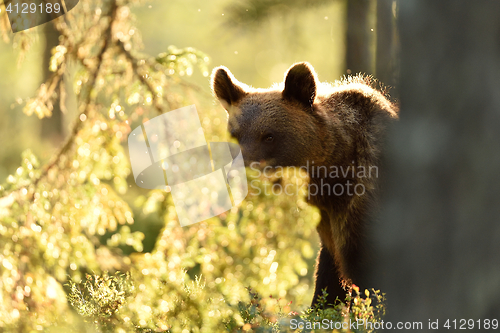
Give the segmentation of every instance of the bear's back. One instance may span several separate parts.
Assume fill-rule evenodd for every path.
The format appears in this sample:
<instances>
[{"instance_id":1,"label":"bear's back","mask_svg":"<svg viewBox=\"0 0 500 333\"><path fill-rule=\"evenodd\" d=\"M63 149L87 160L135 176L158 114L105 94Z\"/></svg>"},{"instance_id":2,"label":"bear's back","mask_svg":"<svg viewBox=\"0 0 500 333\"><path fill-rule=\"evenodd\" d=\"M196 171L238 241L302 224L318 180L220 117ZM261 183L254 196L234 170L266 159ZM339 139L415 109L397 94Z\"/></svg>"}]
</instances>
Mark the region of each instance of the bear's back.
<instances>
[{"instance_id":1,"label":"bear's back","mask_svg":"<svg viewBox=\"0 0 500 333\"><path fill-rule=\"evenodd\" d=\"M396 119L398 115L397 106L386 97L384 93L372 87L374 83L372 78L368 76L357 75L343 78L343 79L332 84L321 82L318 86L316 101L324 111L337 113L342 112L353 112L357 114L361 117L366 117L370 118L374 116L379 115L385 118L389 118Z\"/></svg>"}]
</instances>

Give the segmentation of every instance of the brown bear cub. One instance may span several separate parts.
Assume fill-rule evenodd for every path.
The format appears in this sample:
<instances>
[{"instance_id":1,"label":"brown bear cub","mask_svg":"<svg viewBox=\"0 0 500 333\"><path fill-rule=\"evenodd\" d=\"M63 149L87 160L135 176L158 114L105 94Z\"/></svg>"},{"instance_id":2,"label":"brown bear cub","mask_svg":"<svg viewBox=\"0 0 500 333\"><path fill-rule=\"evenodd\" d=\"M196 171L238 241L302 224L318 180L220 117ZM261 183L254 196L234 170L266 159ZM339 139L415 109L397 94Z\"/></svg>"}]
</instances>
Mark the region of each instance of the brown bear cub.
<instances>
[{"instance_id":1,"label":"brown bear cub","mask_svg":"<svg viewBox=\"0 0 500 333\"><path fill-rule=\"evenodd\" d=\"M226 67L215 68L212 75L213 92L229 114L228 127L229 133L239 141L246 166L256 162L270 167L305 167L309 175L309 202L321 210L321 220L317 228L321 241L321 247L317 260L315 293L312 304L316 304L324 289L328 292L327 303L333 305L337 297L342 301L353 284L365 288L363 271L367 254L366 245L366 234L369 209L374 197L378 174L377 164L385 128L390 121L397 118L398 110L382 93L372 88L369 78L359 76L349 77L333 85L319 82L313 68L307 63L297 63L290 68L285 76L284 84L268 89L253 89L237 81Z\"/></svg>"}]
</instances>

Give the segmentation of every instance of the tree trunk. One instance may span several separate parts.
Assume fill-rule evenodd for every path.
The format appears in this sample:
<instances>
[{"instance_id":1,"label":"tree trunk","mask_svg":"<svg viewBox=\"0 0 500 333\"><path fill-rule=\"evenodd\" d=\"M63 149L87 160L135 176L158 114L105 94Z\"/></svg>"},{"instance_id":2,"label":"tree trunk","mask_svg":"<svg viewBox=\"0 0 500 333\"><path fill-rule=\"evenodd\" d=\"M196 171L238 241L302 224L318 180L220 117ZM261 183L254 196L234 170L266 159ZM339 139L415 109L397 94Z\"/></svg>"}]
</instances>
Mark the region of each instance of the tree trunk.
<instances>
[{"instance_id":1,"label":"tree trunk","mask_svg":"<svg viewBox=\"0 0 500 333\"><path fill-rule=\"evenodd\" d=\"M398 71L399 65L398 61L399 55L399 44L396 23L395 11L397 10L397 0L377 0L376 18L377 16L376 33L377 42L376 51L376 67L375 74L377 79L390 89L390 96L396 99L398 94L397 89Z\"/></svg>"},{"instance_id":2,"label":"tree trunk","mask_svg":"<svg viewBox=\"0 0 500 333\"><path fill-rule=\"evenodd\" d=\"M390 131L386 158L385 181L381 211L376 221L375 248L379 259L373 273L373 285L387 293L387 321L422 321L424 330L429 330L429 321L439 320L439 330L450 319L451 330L455 331L452 320L468 319L474 319L474 331L478 330L478 320L500 318L500 130L500 1L405 0L400 2L401 68L400 98L401 104L400 119ZM485 321L480 321L481 329L485 328Z\"/></svg>"},{"instance_id":3,"label":"tree trunk","mask_svg":"<svg viewBox=\"0 0 500 333\"><path fill-rule=\"evenodd\" d=\"M43 118L41 124L41 134L42 138L50 140L56 144L64 139L63 126L63 116L60 108L59 99L56 99L53 105L52 116L48 118ZM59 44L59 32L54 27L53 22L47 22L44 27L44 32L42 35L45 39L45 47L43 55L43 82L46 82L49 77L54 73L49 70L50 59L52 55L50 50ZM58 84L64 84L62 81Z\"/></svg>"},{"instance_id":4,"label":"tree trunk","mask_svg":"<svg viewBox=\"0 0 500 333\"><path fill-rule=\"evenodd\" d=\"M369 14L370 11L369 0L347 0L347 22L346 45L346 68L348 74L364 73L368 74L372 74L370 50L370 30L368 26Z\"/></svg>"}]
</instances>

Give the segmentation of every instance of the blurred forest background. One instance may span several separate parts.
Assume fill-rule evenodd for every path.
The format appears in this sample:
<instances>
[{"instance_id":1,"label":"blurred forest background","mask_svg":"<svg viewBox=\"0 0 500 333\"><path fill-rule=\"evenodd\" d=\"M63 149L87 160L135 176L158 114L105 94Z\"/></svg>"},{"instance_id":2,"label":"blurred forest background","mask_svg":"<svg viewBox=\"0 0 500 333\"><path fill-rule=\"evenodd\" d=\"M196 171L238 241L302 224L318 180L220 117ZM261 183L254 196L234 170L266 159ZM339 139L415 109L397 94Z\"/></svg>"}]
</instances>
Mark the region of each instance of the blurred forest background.
<instances>
[{"instance_id":1,"label":"blurred forest background","mask_svg":"<svg viewBox=\"0 0 500 333\"><path fill-rule=\"evenodd\" d=\"M320 81L334 81L349 73L374 74L397 97L398 58L397 1L294 0L196 1L82 0L70 13L52 22L14 34L10 32L4 5L0 4L3 42L0 46L0 205L0 330L17 332L108 329L125 332L132 330L215 331L251 328L244 313L251 317L261 305L274 314L306 310L312 297L314 261L319 244L315 229L320 214L306 203L301 192L296 196L249 196L239 208L190 227L180 228L169 193L157 190L147 191L137 187L131 175L126 140L129 131L155 115L195 103L208 141L227 141L225 112L213 98L209 88L209 75L213 66L226 65L240 81L260 88L282 81L285 71L293 62L308 61L316 68ZM270 188L272 180L263 179L259 186ZM98 324L93 326L81 320L82 316ZM300 185L300 180L289 178L284 180ZM248 311L239 301L251 304ZM257 302L254 291L264 298Z\"/></svg>"}]
</instances>

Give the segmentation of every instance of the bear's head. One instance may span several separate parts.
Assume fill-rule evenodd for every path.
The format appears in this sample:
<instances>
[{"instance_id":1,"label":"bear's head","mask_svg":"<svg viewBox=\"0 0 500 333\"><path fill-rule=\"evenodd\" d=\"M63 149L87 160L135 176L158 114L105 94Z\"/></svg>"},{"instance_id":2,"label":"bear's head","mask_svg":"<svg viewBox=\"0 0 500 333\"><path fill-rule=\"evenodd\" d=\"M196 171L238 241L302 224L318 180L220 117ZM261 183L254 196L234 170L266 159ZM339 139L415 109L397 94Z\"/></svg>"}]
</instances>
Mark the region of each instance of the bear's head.
<instances>
[{"instance_id":1,"label":"bear's head","mask_svg":"<svg viewBox=\"0 0 500 333\"><path fill-rule=\"evenodd\" d=\"M314 104L318 82L313 68L307 63L297 63L288 70L285 76L284 84L274 89L254 89L237 81L228 69L224 67L215 68L212 75L212 90L229 115L228 124L228 129L231 135L239 141L245 163L248 167L254 162L264 163L262 165L287 167L288 166L305 166L307 161L313 161L320 162L324 155L322 151L323 142L321 136L324 121Z\"/></svg>"}]
</instances>

